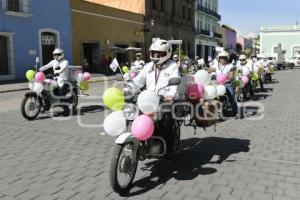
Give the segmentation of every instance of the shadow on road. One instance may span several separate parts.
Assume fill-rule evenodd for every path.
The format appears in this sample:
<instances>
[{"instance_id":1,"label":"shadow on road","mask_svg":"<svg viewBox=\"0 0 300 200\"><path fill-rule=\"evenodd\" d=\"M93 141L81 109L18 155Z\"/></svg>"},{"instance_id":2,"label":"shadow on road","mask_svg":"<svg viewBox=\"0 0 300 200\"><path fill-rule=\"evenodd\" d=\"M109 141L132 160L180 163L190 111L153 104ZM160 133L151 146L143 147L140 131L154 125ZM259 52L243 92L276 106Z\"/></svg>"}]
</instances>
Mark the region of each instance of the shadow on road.
<instances>
[{"instance_id":1,"label":"shadow on road","mask_svg":"<svg viewBox=\"0 0 300 200\"><path fill-rule=\"evenodd\" d=\"M133 185L132 191L125 195L127 197L139 195L165 184L169 180L173 178L177 180L194 180L198 175L205 176L218 172L215 168L207 167L201 167L206 164L221 164L224 162L234 162L234 160L226 160L230 155L242 152L248 152L249 150L250 140L245 140L230 138L209 137L207 138L190 138L181 141L181 149L179 153L175 155L174 160L156 160L145 164L144 170L148 170L152 173L150 175L134 182ZM219 158L216 160L211 160L215 157Z\"/></svg>"},{"instance_id":2,"label":"shadow on road","mask_svg":"<svg viewBox=\"0 0 300 200\"><path fill-rule=\"evenodd\" d=\"M86 113L96 113L101 112L105 110L105 107L100 105L92 105L88 106L85 106L81 107L76 110L73 115L84 115Z\"/></svg>"}]
</instances>

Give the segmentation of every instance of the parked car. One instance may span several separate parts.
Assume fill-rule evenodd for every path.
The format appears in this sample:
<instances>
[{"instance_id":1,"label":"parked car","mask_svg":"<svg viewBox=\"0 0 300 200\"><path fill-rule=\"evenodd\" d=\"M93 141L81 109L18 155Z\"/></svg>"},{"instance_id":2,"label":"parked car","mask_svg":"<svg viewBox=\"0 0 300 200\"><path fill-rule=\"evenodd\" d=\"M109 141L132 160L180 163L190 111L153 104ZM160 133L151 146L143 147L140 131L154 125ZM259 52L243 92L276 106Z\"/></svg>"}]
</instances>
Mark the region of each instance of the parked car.
<instances>
[{"instance_id":1,"label":"parked car","mask_svg":"<svg viewBox=\"0 0 300 200\"><path fill-rule=\"evenodd\" d=\"M296 56L289 58L289 64L290 68L296 67L300 67L300 55Z\"/></svg>"},{"instance_id":2,"label":"parked car","mask_svg":"<svg viewBox=\"0 0 300 200\"><path fill-rule=\"evenodd\" d=\"M273 68L277 68L277 63L276 58L272 56L268 56L267 59L268 59L268 63L269 63L273 65Z\"/></svg>"}]
</instances>

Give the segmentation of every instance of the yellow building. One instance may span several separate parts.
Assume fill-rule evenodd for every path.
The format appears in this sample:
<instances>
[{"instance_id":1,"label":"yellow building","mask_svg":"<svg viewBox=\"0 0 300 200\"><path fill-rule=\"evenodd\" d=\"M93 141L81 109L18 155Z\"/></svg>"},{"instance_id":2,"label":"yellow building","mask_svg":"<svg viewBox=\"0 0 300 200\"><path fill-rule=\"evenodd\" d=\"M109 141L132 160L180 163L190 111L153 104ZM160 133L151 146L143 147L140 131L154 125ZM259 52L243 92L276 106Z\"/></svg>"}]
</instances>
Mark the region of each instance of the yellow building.
<instances>
[{"instance_id":1,"label":"yellow building","mask_svg":"<svg viewBox=\"0 0 300 200\"><path fill-rule=\"evenodd\" d=\"M72 35L73 39L73 65L85 65L86 71L108 73L109 71L108 67L109 63L108 60L115 58L116 56L120 64L124 63L129 61L129 57L133 58L132 53L120 51L117 47L124 48L131 47L131 46L144 48L144 16L145 18L143 1L138 0L71 0ZM103 55L105 56L106 60L102 59ZM137 1L134 5L132 1Z\"/></svg>"}]
</instances>

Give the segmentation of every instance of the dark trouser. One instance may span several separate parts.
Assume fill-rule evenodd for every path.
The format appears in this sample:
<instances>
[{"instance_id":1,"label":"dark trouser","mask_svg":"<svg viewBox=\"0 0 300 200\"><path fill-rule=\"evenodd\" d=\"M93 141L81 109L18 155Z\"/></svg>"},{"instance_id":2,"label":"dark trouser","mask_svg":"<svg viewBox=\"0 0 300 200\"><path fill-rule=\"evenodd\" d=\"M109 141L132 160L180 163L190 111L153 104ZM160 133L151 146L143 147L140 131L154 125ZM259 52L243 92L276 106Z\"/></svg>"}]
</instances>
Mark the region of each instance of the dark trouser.
<instances>
[{"instance_id":1,"label":"dark trouser","mask_svg":"<svg viewBox=\"0 0 300 200\"><path fill-rule=\"evenodd\" d=\"M236 115L238 111L237 104L235 97L235 92L233 86L231 82L229 82L225 84L226 89L226 93L229 99L229 103L230 103L232 109L233 115Z\"/></svg>"},{"instance_id":2,"label":"dark trouser","mask_svg":"<svg viewBox=\"0 0 300 200\"><path fill-rule=\"evenodd\" d=\"M259 81L260 86L261 90L264 90L264 83L263 78L260 78Z\"/></svg>"},{"instance_id":3,"label":"dark trouser","mask_svg":"<svg viewBox=\"0 0 300 200\"><path fill-rule=\"evenodd\" d=\"M66 105L68 102L68 98L67 100L66 95L69 89L69 85L68 84L64 84L63 87L59 87L58 90L58 94L60 97L64 97L60 99L61 104L62 103L61 107L63 108L66 113L67 111L68 113L69 109L68 105Z\"/></svg>"}]
</instances>

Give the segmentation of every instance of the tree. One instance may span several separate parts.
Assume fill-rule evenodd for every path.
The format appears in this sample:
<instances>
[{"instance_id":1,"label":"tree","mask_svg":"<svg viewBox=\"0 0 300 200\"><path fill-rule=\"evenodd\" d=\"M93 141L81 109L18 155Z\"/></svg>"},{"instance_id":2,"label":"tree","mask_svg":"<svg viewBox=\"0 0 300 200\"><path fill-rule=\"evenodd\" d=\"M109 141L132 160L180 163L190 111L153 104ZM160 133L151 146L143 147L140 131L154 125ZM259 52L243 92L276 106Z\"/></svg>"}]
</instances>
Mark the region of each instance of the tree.
<instances>
[{"instance_id":1,"label":"tree","mask_svg":"<svg viewBox=\"0 0 300 200\"><path fill-rule=\"evenodd\" d=\"M253 48L246 48L244 51L244 53L248 58L251 57L251 56L253 52Z\"/></svg>"}]
</instances>

